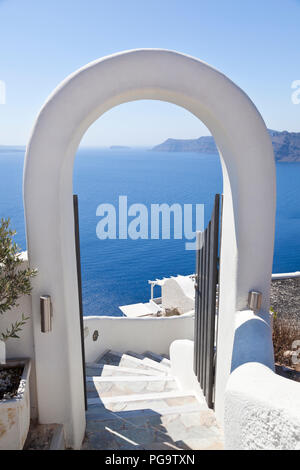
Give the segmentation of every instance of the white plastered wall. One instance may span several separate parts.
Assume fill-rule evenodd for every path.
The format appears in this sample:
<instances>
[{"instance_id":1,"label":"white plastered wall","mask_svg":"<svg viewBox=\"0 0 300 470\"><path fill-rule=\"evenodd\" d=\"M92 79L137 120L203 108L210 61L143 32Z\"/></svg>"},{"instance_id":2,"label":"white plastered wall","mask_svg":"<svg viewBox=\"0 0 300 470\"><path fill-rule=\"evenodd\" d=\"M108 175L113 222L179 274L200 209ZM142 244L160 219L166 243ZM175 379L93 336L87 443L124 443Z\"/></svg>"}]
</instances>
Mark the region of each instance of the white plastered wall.
<instances>
[{"instance_id":1,"label":"white plastered wall","mask_svg":"<svg viewBox=\"0 0 300 470\"><path fill-rule=\"evenodd\" d=\"M149 317L139 318L111 317L105 316L101 317L91 316L84 318L85 336L85 356L87 362L92 362L109 349L116 350L119 352L133 351L137 353L142 353L146 351L150 351L159 354L169 354L169 348L172 342L178 339L184 338L192 340L194 336L194 317L192 312L181 316L167 317ZM100 335L94 341L93 334L96 330Z\"/></svg>"},{"instance_id":2,"label":"white plastered wall","mask_svg":"<svg viewBox=\"0 0 300 470\"><path fill-rule=\"evenodd\" d=\"M153 99L174 103L190 111L206 125L214 136L220 152L224 182L224 211L222 241L220 293L220 318L218 346L216 409L219 419L223 420L224 392L230 369L233 334L234 312L246 307L248 291L254 287L263 293L263 310L268 310L273 248L275 205L275 169L272 146L266 127L259 113L246 94L223 74L197 59L172 51L147 49L123 52L90 63L67 78L51 95L38 116L27 147L24 177L24 194L28 249L30 265L39 269L39 276L35 279L32 299L37 379L38 405L40 421L64 423L68 446L79 447L84 434L85 424L81 362L81 354L72 199L72 178L74 157L83 134L95 120L112 107L132 100ZM51 295L53 304L53 331L46 335L40 332L39 297L42 293Z\"/></svg>"}]
</instances>

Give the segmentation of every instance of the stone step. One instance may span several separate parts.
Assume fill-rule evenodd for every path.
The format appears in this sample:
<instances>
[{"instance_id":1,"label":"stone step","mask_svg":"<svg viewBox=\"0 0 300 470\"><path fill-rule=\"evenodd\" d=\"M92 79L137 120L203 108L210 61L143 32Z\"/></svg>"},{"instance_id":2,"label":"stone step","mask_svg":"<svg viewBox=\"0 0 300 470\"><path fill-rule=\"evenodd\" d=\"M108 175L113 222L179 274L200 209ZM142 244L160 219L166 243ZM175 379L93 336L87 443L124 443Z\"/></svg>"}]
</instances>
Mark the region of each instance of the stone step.
<instances>
[{"instance_id":1,"label":"stone step","mask_svg":"<svg viewBox=\"0 0 300 470\"><path fill-rule=\"evenodd\" d=\"M192 391L183 391L179 390L176 378L171 375L170 362L168 357L148 351L142 354L129 351L125 353L109 350L102 355L96 363L87 363L86 367L87 375L86 379L88 395L88 401L86 437L82 449L117 450L140 450L144 449L153 450L212 450L221 449L223 445L223 438L215 419L213 411L208 409L204 396L201 398Z\"/></svg>"},{"instance_id":2,"label":"stone step","mask_svg":"<svg viewBox=\"0 0 300 470\"><path fill-rule=\"evenodd\" d=\"M90 404L86 413L87 421L93 420L98 421L104 421L118 419L123 419L127 421L134 422L140 421L145 422L152 417L183 414L190 413L194 413L207 410L207 406L206 408L198 403L196 404L167 407L162 407L159 412L149 408L142 409L138 409L127 411L120 411L114 412L105 407L103 403L101 404Z\"/></svg>"},{"instance_id":3,"label":"stone step","mask_svg":"<svg viewBox=\"0 0 300 470\"><path fill-rule=\"evenodd\" d=\"M145 358L145 356L143 354L134 352L132 351L126 351L126 353L125 354L130 356L133 357L134 357L141 360L142 362Z\"/></svg>"},{"instance_id":4,"label":"stone step","mask_svg":"<svg viewBox=\"0 0 300 470\"><path fill-rule=\"evenodd\" d=\"M165 365L154 359L144 355L145 354L136 353L131 351L127 351L126 354L127 355L131 357L134 357L140 360L144 364L151 367L156 370L168 373L169 375L170 371L170 368L166 365Z\"/></svg>"},{"instance_id":5,"label":"stone step","mask_svg":"<svg viewBox=\"0 0 300 470\"><path fill-rule=\"evenodd\" d=\"M154 371L144 369L132 368L128 368L98 363L86 363L86 376L100 376L104 377L113 376L153 376L153 372ZM158 376L162 376L162 374L157 374Z\"/></svg>"},{"instance_id":6,"label":"stone step","mask_svg":"<svg viewBox=\"0 0 300 470\"><path fill-rule=\"evenodd\" d=\"M146 394L160 392L165 392L179 389L175 379L169 376L164 377L158 376L135 376L131 377L127 376L103 377L96 377L87 377L86 381L87 385L87 393L89 398L100 397L101 400L106 397L111 397L135 394Z\"/></svg>"},{"instance_id":7,"label":"stone step","mask_svg":"<svg viewBox=\"0 0 300 470\"><path fill-rule=\"evenodd\" d=\"M96 363L100 363L104 364L113 365L120 367L132 368L143 369L149 371L153 371L153 375L166 375L170 372L167 367L161 366L153 361L149 362L151 360L146 358L143 360L140 359L127 354L121 353L116 351L108 350L101 356L97 359Z\"/></svg>"},{"instance_id":8,"label":"stone step","mask_svg":"<svg viewBox=\"0 0 300 470\"><path fill-rule=\"evenodd\" d=\"M97 397L88 398L88 406L96 405L103 406L109 410L114 411L126 411L146 409L151 409L158 412L167 408L189 405L193 405L195 407L199 407L199 409L207 409L206 402L200 403L192 392L169 391L164 392L150 393L113 396L97 398Z\"/></svg>"},{"instance_id":9,"label":"stone step","mask_svg":"<svg viewBox=\"0 0 300 470\"><path fill-rule=\"evenodd\" d=\"M157 354L150 351L147 351L143 353L144 356L149 358L165 366L170 368L171 366L171 361L162 355Z\"/></svg>"}]
</instances>

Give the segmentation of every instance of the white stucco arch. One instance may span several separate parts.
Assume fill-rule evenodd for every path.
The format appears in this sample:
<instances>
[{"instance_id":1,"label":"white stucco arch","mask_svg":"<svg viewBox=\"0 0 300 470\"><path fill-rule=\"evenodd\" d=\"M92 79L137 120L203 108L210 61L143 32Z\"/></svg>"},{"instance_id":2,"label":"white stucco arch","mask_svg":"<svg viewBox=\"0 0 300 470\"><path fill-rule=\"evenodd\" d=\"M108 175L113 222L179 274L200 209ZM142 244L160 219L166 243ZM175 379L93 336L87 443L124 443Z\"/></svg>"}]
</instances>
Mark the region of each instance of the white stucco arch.
<instances>
[{"instance_id":1,"label":"white stucco arch","mask_svg":"<svg viewBox=\"0 0 300 470\"><path fill-rule=\"evenodd\" d=\"M64 423L68 446L79 447L83 435L85 424L81 363L81 353L73 219L72 190L73 160L82 136L90 125L106 111L115 106L132 100L151 99L166 101L179 105L193 113L209 128L217 143L221 157L224 185L224 201L220 290L220 320L219 327L216 406L218 415L222 419L222 405L225 384L229 374L232 348L234 313L246 307L248 291L256 287L263 293L263 310L268 311L273 249L275 206L275 169L272 146L264 123L256 108L246 94L223 74L197 59L172 51L147 49L124 52L94 61L77 71L60 84L44 105L37 119L27 148L24 175L24 195L28 251L31 267L38 267L39 273L34 282L33 299L33 314L39 415L40 421ZM53 302L53 332L46 334L40 333L40 315L39 296L43 294L50 294Z\"/></svg>"}]
</instances>

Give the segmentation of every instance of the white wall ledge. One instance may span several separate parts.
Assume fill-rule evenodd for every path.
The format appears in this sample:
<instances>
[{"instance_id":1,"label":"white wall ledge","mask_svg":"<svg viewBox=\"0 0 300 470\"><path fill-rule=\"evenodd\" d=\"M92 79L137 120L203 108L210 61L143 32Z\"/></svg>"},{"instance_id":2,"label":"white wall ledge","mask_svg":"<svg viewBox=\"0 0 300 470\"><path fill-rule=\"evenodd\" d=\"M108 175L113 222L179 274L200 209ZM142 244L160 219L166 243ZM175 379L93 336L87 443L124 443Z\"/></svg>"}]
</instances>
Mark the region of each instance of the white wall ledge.
<instances>
[{"instance_id":1,"label":"white wall ledge","mask_svg":"<svg viewBox=\"0 0 300 470\"><path fill-rule=\"evenodd\" d=\"M268 314L256 316L251 310L236 313L236 327L233 351L231 372L225 391L225 410L224 423L225 445L226 449L242 450L249 449L300 449L300 384L291 380L279 376L274 373L274 364L272 338L272 332Z\"/></svg>"},{"instance_id":2,"label":"white wall ledge","mask_svg":"<svg viewBox=\"0 0 300 470\"><path fill-rule=\"evenodd\" d=\"M104 316L94 316L84 317L85 341L85 354L87 362L93 362L108 349L116 350L120 352L125 352L128 350L133 350L138 353L142 353L148 350L160 354L168 354L171 343L178 339L188 339L192 340L194 335L194 314L191 312L180 316L168 317L155 317L135 318ZM96 341L93 340L93 333L97 330L99 335Z\"/></svg>"},{"instance_id":3,"label":"white wall ledge","mask_svg":"<svg viewBox=\"0 0 300 470\"><path fill-rule=\"evenodd\" d=\"M296 278L300 277L300 271L295 271L297 272L283 273L278 273L272 274L272 281L275 280L287 279L292 278Z\"/></svg>"}]
</instances>

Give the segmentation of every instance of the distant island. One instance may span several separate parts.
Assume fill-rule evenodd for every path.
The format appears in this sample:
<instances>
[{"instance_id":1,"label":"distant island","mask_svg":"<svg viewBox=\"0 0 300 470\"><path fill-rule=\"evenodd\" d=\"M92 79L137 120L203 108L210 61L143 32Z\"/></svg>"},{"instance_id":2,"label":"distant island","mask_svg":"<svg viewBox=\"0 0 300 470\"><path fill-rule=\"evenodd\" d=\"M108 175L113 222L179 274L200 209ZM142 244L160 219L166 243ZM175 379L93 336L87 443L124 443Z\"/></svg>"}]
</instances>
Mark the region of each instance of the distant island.
<instances>
[{"instance_id":1,"label":"distant island","mask_svg":"<svg viewBox=\"0 0 300 470\"><path fill-rule=\"evenodd\" d=\"M283 131L282 132L268 129L272 142L276 161L281 162L300 162L300 133ZM178 152L195 152L207 154L214 154L218 153L216 145L212 136L204 136L197 139L168 139L164 142L152 148L153 151Z\"/></svg>"},{"instance_id":2,"label":"distant island","mask_svg":"<svg viewBox=\"0 0 300 470\"><path fill-rule=\"evenodd\" d=\"M128 150L131 148L127 146L115 145L113 145L109 147L111 148L109 149L114 150Z\"/></svg>"}]
</instances>

